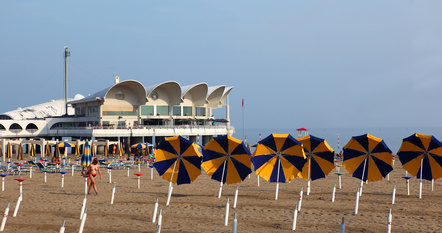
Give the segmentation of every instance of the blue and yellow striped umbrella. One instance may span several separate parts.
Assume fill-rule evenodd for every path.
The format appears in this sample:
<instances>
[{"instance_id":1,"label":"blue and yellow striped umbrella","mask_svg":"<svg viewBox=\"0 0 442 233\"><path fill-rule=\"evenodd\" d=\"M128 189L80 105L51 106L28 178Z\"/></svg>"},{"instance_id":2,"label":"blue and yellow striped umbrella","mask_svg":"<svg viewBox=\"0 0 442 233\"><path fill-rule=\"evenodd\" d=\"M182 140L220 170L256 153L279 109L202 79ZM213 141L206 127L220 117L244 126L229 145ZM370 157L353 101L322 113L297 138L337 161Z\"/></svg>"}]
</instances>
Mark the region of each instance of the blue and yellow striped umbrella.
<instances>
[{"instance_id":1,"label":"blue and yellow striped umbrella","mask_svg":"<svg viewBox=\"0 0 442 233\"><path fill-rule=\"evenodd\" d=\"M303 144L304 151L307 157L307 161L302 169L302 178L309 180L314 180L324 178L335 168L334 161L334 151L328 144L325 139L320 138L310 135L309 135L296 139Z\"/></svg>"},{"instance_id":2,"label":"blue and yellow striped umbrella","mask_svg":"<svg viewBox=\"0 0 442 233\"><path fill-rule=\"evenodd\" d=\"M155 151L156 162L153 165L156 169L161 177L168 181L179 185L193 182L201 173L201 164L202 154L198 150L198 146L194 143L180 136L176 136L174 137L166 137L164 141L159 145Z\"/></svg>"},{"instance_id":3,"label":"blue and yellow striped umbrella","mask_svg":"<svg viewBox=\"0 0 442 233\"><path fill-rule=\"evenodd\" d=\"M8 142L6 154L6 158L7 158L11 159L12 157L12 148L10 142Z\"/></svg>"},{"instance_id":4,"label":"blue and yellow striped umbrella","mask_svg":"<svg viewBox=\"0 0 442 233\"><path fill-rule=\"evenodd\" d=\"M201 166L211 178L220 182L230 184L235 183L239 183L242 181L252 172L251 167L251 154L242 141L228 135L217 137L212 139L202 150L203 157Z\"/></svg>"},{"instance_id":5,"label":"blue and yellow striped umbrella","mask_svg":"<svg viewBox=\"0 0 442 233\"><path fill-rule=\"evenodd\" d=\"M60 158L60 151L59 144L55 144L54 147L55 147L54 150L54 157L56 158Z\"/></svg>"},{"instance_id":6,"label":"blue and yellow striped umbrella","mask_svg":"<svg viewBox=\"0 0 442 233\"><path fill-rule=\"evenodd\" d=\"M51 150L51 148L48 141L45 148L45 155L43 156L48 157L50 157L52 153Z\"/></svg>"},{"instance_id":7,"label":"blue and yellow striped umbrella","mask_svg":"<svg viewBox=\"0 0 442 233\"><path fill-rule=\"evenodd\" d=\"M397 154L401 163L403 168L407 171L413 176L427 180L437 179L442 177L442 143L433 136L416 133L404 139L399 150Z\"/></svg>"},{"instance_id":8,"label":"blue and yellow striped umbrella","mask_svg":"<svg viewBox=\"0 0 442 233\"><path fill-rule=\"evenodd\" d=\"M144 143L137 143L132 145L131 144L131 148L145 149L146 148L146 144Z\"/></svg>"},{"instance_id":9,"label":"blue and yellow striped umbrella","mask_svg":"<svg viewBox=\"0 0 442 233\"><path fill-rule=\"evenodd\" d=\"M36 156L34 144L35 143L31 143L30 147L29 156L33 157Z\"/></svg>"},{"instance_id":10,"label":"blue and yellow striped umbrella","mask_svg":"<svg viewBox=\"0 0 442 233\"><path fill-rule=\"evenodd\" d=\"M19 160L23 160L23 147L21 142L19 145L19 146L17 154L17 159Z\"/></svg>"},{"instance_id":11,"label":"blue and yellow striped umbrella","mask_svg":"<svg viewBox=\"0 0 442 233\"><path fill-rule=\"evenodd\" d=\"M270 182L288 182L296 177L300 177L303 166L307 162L304 150L303 151L302 143L295 139L289 134L272 134L267 137L260 141L259 141L253 154L251 160L254 166L257 175Z\"/></svg>"},{"instance_id":12,"label":"blue and yellow striped umbrella","mask_svg":"<svg viewBox=\"0 0 442 233\"><path fill-rule=\"evenodd\" d=\"M69 142L63 141L64 142L60 142L58 145L58 147L75 147L75 144Z\"/></svg>"},{"instance_id":13,"label":"blue and yellow striped umbrella","mask_svg":"<svg viewBox=\"0 0 442 233\"><path fill-rule=\"evenodd\" d=\"M382 139L373 136L369 134L366 134L352 137L350 141L343 147L343 156L344 158L343 165L352 176L362 180L370 182L374 181L381 180L390 172L393 170L392 163L393 155L391 151Z\"/></svg>"},{"instance_id":14,"label":"blue and yellow striped umbrella","mask_svg":"<svg viewBox=\"0 0 442 233\"><path fill-rule=\"evenodd\" d=\"M92 159L91 148L89 145L88 141L86 141L84 147L84 154L82 154L81 159L81 164L83 167L87 167L92 163Z\"/></svg>"}]
</instances>

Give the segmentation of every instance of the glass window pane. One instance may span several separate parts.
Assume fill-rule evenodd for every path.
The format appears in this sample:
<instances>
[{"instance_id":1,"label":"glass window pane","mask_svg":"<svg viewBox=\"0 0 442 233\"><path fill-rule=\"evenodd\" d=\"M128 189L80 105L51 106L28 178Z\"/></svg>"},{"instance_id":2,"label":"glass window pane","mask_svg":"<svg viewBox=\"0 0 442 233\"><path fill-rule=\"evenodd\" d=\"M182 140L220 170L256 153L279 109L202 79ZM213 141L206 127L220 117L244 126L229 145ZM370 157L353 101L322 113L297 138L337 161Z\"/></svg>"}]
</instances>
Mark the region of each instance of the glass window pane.
<instances>
[{"instance_id":1,"label":"glass window pane","mask_svg":"<svg viewBox=\"0 0 442 233\"><path fill-rule=\"evenodd\" d=\"M181 116L181 106L173 106L173 116Z\"/></svg>"},{"instance_id":2,"label":"glass window pane","mask_svg":"<svg viewBox=\"0 0 442 233\"><path fill-rule=\"evenodd\" d=\"M169 106L157 106L157 115L161 115L165 116L169 115Z\"/></svg>"}]
</instances>

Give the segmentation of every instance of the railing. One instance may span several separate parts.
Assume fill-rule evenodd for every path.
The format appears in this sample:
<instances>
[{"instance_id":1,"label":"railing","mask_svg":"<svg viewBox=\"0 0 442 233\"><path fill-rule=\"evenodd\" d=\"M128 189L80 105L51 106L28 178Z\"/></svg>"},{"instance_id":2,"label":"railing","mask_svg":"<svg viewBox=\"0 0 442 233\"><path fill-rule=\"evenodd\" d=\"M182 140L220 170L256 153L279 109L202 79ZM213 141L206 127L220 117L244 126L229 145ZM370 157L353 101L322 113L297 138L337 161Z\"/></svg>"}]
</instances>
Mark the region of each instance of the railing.
<instances>
[{"instance_id":1,"label":"railing","mask_svg":"<svg viewBox=\"0 0 442 233\"><path fill-rule=\"evenodd\" d=\"M79 127L65 127L53 128L50 130L82 130L80 129L89 130L94 129L113 130L130 129L134 130L153 129L224 129L228 127L225 125L210 125L212 126L204 125L157 125L159 126L154 125L150 125L148 126L136 126L132 127L124 126L101 126Z\"/></svg>"}]
</instances>

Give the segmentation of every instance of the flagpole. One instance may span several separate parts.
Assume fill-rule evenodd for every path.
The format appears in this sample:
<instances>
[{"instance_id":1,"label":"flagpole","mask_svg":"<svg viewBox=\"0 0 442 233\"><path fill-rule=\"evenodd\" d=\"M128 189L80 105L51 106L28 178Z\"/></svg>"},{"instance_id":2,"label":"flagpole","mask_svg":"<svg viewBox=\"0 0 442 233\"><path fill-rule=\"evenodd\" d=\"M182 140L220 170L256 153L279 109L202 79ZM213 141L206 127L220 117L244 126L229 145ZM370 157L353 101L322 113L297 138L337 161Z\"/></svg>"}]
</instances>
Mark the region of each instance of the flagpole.
<instances>
[{"instance_id":1,"label":"flagpole","mask_svg":"<svg viewBox=\"0 0 442 233\"><path fill-rule=\"evenodd\" d=\"M242 116L243 120L242 118L243 122L243 139L245 142L245 128L244 113L244 97L242 97Z\"/></svg>"}]
</instances>

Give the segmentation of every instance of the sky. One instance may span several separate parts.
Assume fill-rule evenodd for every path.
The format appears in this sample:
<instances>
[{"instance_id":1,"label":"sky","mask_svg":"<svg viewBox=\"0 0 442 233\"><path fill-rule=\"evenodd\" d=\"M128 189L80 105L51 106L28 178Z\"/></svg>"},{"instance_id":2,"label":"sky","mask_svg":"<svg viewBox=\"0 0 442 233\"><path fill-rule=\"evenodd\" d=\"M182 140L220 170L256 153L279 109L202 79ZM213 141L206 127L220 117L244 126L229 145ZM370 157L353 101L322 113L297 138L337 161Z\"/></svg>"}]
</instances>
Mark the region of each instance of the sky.
<instances>
[{"instance_id":1,"label":"sky","mask_svg":"<svg viewBox=\"0 0 442 233\"><path fill-rule=\"evenodd\" d=\"M121 1L104 0L98 1L27 1L1 0L0 5L0 57L1 97L0 113L41 103L64 98L64 46L68 46L71 54L68 60L68 87L69 99L78 93L87 96L112 85L116 74L122 80L135 79L147 86L173 80L184 86L204 82L211 86L223 85L234 87L229 97L231 124L237 128L243 128L243 109L245 128L384 127L431 127L442 126L442 108L438 103L441 96L442 78L442 0L415 1L409 0L374 1L214 1L210 0L190 1L163 1L143 0ZM225 110L215 111L217 118L225 118Z\"/></svg>"}]
</instances>

